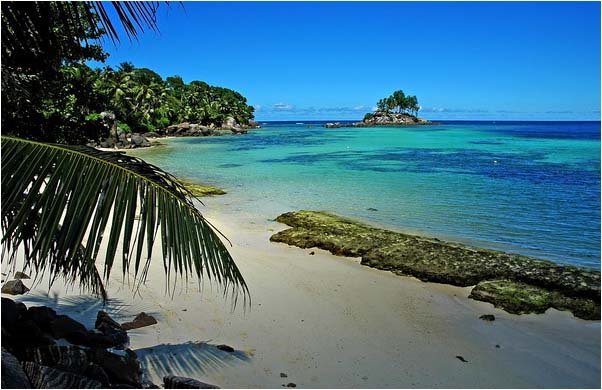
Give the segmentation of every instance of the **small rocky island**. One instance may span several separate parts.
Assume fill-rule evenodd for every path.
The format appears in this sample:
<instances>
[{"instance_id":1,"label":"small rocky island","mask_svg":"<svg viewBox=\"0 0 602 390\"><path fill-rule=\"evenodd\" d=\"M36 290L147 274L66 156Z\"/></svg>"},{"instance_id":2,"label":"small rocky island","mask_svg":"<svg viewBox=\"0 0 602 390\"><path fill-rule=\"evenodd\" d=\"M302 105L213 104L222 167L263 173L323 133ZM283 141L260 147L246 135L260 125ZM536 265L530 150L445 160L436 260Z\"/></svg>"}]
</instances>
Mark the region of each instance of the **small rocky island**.
<instances>
[{"instance_id":1,"label":"small rocky island","mask_svg":"<svg viewBox=\"0 0 602 390\"><path fill-rule=\"evenodd\" d=\"M416 96L405 95L402 90L398 90L388 97L381 99L377 102L376 111L367 113L361 122L330 122L325 124L324 127L329 128L352 127L396 126L419 125L431 124L433 123L416 115L420 109Z\"/></svg>"},{"instance_id":2,"label":"small rocky island","mask_svg":"<svg viewBox=\"0 0 602 390\"><path fill-rule=\"evenodd\" d=\"M449 284L462 287L473 286L469 298L488 302L513 314L542 313L551 308L570 311L577 317L590 320L600 320L600 271L558 264L525 256L480 248L376 228L350 219L323 212L313 211L299 211L282 214L275 220L292 227L271 236L270 241L286 243L302 248L321 248L337 255L361 258L361 264L401 275L412 276L424 281Z\"/></svg>"}]
</instances>

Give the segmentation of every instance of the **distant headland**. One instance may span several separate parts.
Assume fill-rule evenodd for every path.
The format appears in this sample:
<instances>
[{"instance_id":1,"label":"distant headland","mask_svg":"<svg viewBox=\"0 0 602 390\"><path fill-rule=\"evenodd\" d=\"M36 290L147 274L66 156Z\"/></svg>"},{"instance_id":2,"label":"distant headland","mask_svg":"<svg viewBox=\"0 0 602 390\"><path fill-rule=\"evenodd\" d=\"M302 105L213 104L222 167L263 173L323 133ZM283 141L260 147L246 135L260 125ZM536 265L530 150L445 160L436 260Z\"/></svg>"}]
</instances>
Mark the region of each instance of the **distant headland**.
<instances>
[{"instance_id":1,"label":"distant headland","mask_svg":"<svg viewBox=\"0 0 602 390\"><path fill-rule=\"evenodd\" d=\"M374 112L366 113L362 121L353 123L329 122L323 126L327 128L350 127L396 126L433 124L431 122L417 116L418 112L420 108L417 97L412 95L407 95L401 90L397 90L389 96L378 101Z\"/></svg>"}]
</instances>

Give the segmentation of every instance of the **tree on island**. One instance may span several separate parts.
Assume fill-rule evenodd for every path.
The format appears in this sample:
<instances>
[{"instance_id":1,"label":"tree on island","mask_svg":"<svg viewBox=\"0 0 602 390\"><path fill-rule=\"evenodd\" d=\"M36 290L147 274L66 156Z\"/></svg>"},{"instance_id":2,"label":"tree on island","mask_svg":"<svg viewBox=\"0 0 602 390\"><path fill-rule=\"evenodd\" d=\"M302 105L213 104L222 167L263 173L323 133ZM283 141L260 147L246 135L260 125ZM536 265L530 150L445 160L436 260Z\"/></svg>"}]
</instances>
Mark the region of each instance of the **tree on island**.
<instances>
[{"instance_id":1,"label":"tree on island","mask_svg":"<svg viewBox=\"0 0 602 390\"><path fill-rule=\"evenodd\" d=\"M129 38L133 38L145 29L156 30L157 2L2 2L2 127L4 134L1 139L2 172L1 187L3 202L1 212L3 264L15 267L18 253L24 256L23 270L31 270L40 275L48 273L51 285L59 276L107 299L104 282L109 279L119 245L122 251L121 262L123 277L132 273L136 287L144 282L149 269L156 234L161 234L163 264L168 282L176 276L196 275L200 282L205 276L222 286L224 294L248 296L248 288L238 268L216 231L193 204L191 193L172 175L135 157L66 143L97 127L98 110L108 96L115 105L127 109L133 123L145 126L175 113L183 99L185 86L180 78L174 77L164 82L156 73L124 64L117 71L93 70L83 64L87 59L103 60L105 56L97 40L107 34L113 42L120 41L113 22L119 21ZM237 103L244 108L242 99L233 91L218 89L216 93L224 96L222 106L212 106L206 115L216 119ZM95 268L102 241L107 242L102 271ZM106 9L111 4L116 18L111 21ZM165 90L174 89L170 99L162 100ZM205 106L187 103L193 115L197 115L194 108Z\"/></svg>"},{"instance_id":2,"label":"tree on island","mask_svg":"<svg viewBox=\"0 0 602 390\"><path fill-rule=\"evenodd\" d=\"M388 97L381 99L377 102L377 112L381 112L388 113L392 112L409 114L416 116L420 108L416 96L406 96L402 90L397 90Z\"/></svg>"}]
</instances>

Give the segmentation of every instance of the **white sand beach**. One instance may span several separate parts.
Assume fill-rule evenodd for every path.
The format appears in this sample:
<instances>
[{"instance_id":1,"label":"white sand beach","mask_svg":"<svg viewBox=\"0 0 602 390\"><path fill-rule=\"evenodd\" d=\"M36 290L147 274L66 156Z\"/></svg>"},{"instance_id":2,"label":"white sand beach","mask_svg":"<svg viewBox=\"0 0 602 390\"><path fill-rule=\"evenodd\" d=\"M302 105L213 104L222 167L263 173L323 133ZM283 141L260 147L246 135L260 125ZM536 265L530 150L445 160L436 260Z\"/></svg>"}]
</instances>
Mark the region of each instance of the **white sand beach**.
<instances>
[{"instance_id":1,"label":"white sand beach","mask_svg":"<svg viewBox=\"0 0 602 390\"><path fill-rule=\"evenodd\" d=\"M200 206L205 216L232 241L231 251L250 288L252 304L245 308L241 301L233 311L218 289L207 284L202 292L198 291L196 279L178 283L173 297L166 293L160 247L156 247L153 263L146 285L135 295L127 285L122 285L119 270L115 270L108 288L110 300L105 309L97 299L81 295L78 289L66 289L58 283L49 292L43 284L17 299L29 305L48 305L92 327L98 310L104 309L119 322L130 320L141 311L154 315L159 324L130 331L131 345L144 365L148 378L159 384L164 374L184 375L227 388L279 388L289 383L306 388L407 388L465 388L600 387L600 322L576 319L570 313L551 310L542 315L511 315L488 304L467 299L470 289L429 283L362 266L357 259L338 257L318 249L302 249L269 242L270 235L286 226L268 220L269 216L236 210L227 196L204 199L205 206ZM481 314L495 314L495 322L479 320ZM217 348L221 344L232 346L236 351L230 354Z\"/></svg>"}]
</instances>

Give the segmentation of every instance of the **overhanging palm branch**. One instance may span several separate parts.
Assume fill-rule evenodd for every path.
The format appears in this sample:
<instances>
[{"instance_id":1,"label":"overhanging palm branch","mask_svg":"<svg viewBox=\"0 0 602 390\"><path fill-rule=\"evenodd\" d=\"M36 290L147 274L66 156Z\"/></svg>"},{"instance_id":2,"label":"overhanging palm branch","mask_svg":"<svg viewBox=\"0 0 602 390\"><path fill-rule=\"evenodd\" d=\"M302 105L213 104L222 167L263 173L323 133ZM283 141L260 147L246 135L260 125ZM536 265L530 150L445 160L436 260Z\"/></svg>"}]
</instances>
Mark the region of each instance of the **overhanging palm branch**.
<instances>
[{"instance_id":1,"label":"overhanging palm branch","mask_svg":"<svg viewBox=\"0 0 602 390\"><path fill-rule=\"evenodd\" d=\"M49 144L2 136L1 148L2 154L1 212L3 259L9 264L15 264L17 249L22 248L25 255L25 267L38 273L49 272L52 277L68 276L101 294L95 265L105 230L109 231L104 259L103 278L107 280L112 270L118 246L122 247L121 266L123 274L132 273L139 284L144 282L148 272L155 239L159 231L161 235L163 263L168 282L174 277L195 274L201 281L204 276L223 287L224 294L231 293L235 302L240 292L247 299L248 288L240 272L217 233L194 206L189 192L171 175L137 158L118 153L101 151L85 146Z\"/></svg>"},{"instance_id":2,"label":"overhanging palm branch","mask_svg":"<svg viewBox=\"0 0 602 390\"><path fill-rule=\"evenodd\" d=\"M29 50L34 54L42 50L44 46L61 44L55 36L56 32L49 30L48 16L61 20L64 31L60 32L63 37L84 38L89 35L98 36L105 34L115 43L120 40L118 29L119 24L130 40L146 29L157 31L156 13L161 2L151 1L88 1L84 2L68 1L43 2L39 1L26 3L7 1L2 4L2 46L8 51ZM115 14L111 17L111 10Z\"/></svg>"}]
</instances>

